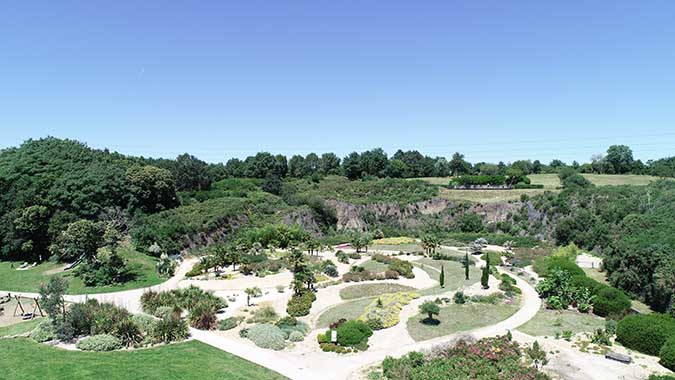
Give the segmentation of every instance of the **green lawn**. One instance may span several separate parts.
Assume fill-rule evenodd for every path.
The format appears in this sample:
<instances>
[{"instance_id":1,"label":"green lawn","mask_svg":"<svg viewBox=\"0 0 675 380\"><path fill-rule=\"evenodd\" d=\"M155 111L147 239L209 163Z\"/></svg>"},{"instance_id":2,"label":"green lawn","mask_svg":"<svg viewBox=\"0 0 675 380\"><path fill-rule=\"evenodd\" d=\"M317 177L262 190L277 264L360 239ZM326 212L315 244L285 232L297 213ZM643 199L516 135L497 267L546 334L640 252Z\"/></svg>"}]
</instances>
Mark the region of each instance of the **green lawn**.
<instances>
[{"instance_id":1,"label":"green lawn","mask_svg":"<svg viewBox=\"0 0 675 380\"><path fill-rule=\"evenodd\" d=\"M70 280L68 294L84 294L103 293L147 287L166 281L156 273L157 259L153 257L137 252L128 246L124 246L119 249L120 254L128 262L132 272L137 277L126 283L115 286L86 287L80 279L74 276L72 271L59 274ZM0 290L9 291L38 292L41 283L46 282L53 274L49 271L55 271L65 265L61 263L45 262L33 268L26 270L10 269L10 262L0 261ZM18 267L20 263L15 262L13 266Z\"/></svg>"},{"instance_id":2,"label":"green lawn","mask_svg":"<svg viewBox=\"0 0 675 380\"><path fill-rule=\"evenodd\" d=\"M462 305L454 304L440 308L440 315L434 317L441 322L437 325L428 325L420 322L427 317L426 315L418 314L410 318L407 323L407 329L411 337L416 341L422 341L459 332L466 331L494 324L506 319L515 313L519 309L518 305L499 304L495 305L484 303L470 303Z\"/></svg>"},{"instance_id":3,"label":"green lawn","mask_svg":"<svg viewBox=\"0 0 675 380\"><path fill-rule=\"evenodd\" d=\"M13 336L21 334L27 333L33 330L41 320L41 318L35 318L35 319L27 321L16 323L6 326L0 327L0 337L4 337Z\"/></svg>"},{"instance_id":4,"label":"green lawn","mask_svg":"<svg viewBox=\"0 0 675 380\"><path fill-rule=\"evenodd\" d=\"M606 273L600 271L596 268L582 268L584 272L585 272L587 276L603 284L609 284L606 278Z\"/></svg>"},{"instance_id":5,"label":"green lawn","mask_svg":"<svg viewBox=\"0 0 675 380\"><path fill-rule=\"evenodd\" d=\"M465 271L463 265L459 262L447 260L436 260L425 258L412 263L419 267L429 274L432 279L439 280L441 267L444 267L445 279L445 287L441 289L440 285L418 292L422 295L430 295L442 293L447 291L456 290L464 286L469 286L479 281L481 272L473 265L470 266L470 280L465 280Z\"/></svg>"},{"instance_id":6,"label":"green lawn","mask_svg":"<svg viewBox=\"0 0 675 380\"><path fill-rule=\"evenodd\" d=\"M347 300L368 297L372 297L384 294L411 291L415 291L415 288L398 284L388 283L381 283L379 284L363 284L350 286L342 289L340 293L341 298Z\"/></svg>"},{"instance_id":7,"label":"green lawn","mask_svg":"<svg viewBox=\"0 0 675 380\"><path fill-rule=\"evenodd\" d=\"M373 298L364 298L339 304L327 310L321 314L317 322L317 327L322 328L328 327L331 323L343 318L349 320L358 318L364 313L365 307L373 301Z\"/></svg>"},{"instance_id":8,"label":"green lawn","mask_svg":"<svg viewBox=\"0 0 675 380\"><path fill-rule=\"evenodd\" d=\"M558 311L545 309L541 309L534 318L518 328L521 332L535 336L554 336L556 332L561 332L569 329L572 333L589 332L605 326L605 319L589 314L584 314L573 311Z\"/></svg>"},{"instance_id":9,"label":"green lawn","mask_svg":"<svg viewBox=\"0 0 675 380\"><path fill-rule=\"evenodd\" d=\"M377 273L382 272L388 270L388 265L374 260L369 260L360 265L363 267L367 270L373 272Z\"/></svg>"},{"instance_id":10,"label":"green lawn","mask_svg":"<svg viewBox=\"0 0 675 380\"><path fill-rule=\"evenodd\" d=\"M423 250L421 244L415 243L407 243L405 244L374 244L368 247L370 252L383 251L387 251L402 252L406 253L411 252L420 252Z\"/></svg>"},{"instance_id":11,"label":"green lawn","mask_svg":"<svg viewBox=\"0 0 675 380\"><path fill-rule=\"evenodd\" d=\"M236 380L259 379L286 379L282 375L250 362L197 341L192 341L136 351L123 351L103 353L68 351L33 342L27 339L0 339L0 378L7 379L38 380L46 379L55 380L89 380L93 379L122 380L138 379L151 380L179 379L184 380Z\"/></svg>"}]
</instances>

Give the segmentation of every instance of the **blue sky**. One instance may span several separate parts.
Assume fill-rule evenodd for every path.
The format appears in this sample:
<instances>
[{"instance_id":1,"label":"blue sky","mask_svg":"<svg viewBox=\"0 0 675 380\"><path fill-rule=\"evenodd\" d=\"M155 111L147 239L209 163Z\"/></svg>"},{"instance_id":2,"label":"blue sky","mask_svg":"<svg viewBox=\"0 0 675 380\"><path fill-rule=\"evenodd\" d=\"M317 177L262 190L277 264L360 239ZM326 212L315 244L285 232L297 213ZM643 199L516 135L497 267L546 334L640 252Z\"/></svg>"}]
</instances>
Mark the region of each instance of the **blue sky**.
<instances>
[{"instance_id":1,"label":"blue sky","mask_svg":"<svg viewBox=\"0 0 675 380\"><path fill-rule=\"evenodd\" d=\"M19 145L25 139L49 135L78 139L98 148L105 147L128 154L172 157L187 151L211 162L264 150L284 154L333 151L341 155L378 146L393 154L397 148L416 149L433 156L462 152L472 161L507 161L523 158L585 161L614 142L631 145L637 158L647 159L675 154L675 1L660 1L424 1L256 1L15 1L4 5L0 17L0 147Z\"/></svg>"}]
</instances>

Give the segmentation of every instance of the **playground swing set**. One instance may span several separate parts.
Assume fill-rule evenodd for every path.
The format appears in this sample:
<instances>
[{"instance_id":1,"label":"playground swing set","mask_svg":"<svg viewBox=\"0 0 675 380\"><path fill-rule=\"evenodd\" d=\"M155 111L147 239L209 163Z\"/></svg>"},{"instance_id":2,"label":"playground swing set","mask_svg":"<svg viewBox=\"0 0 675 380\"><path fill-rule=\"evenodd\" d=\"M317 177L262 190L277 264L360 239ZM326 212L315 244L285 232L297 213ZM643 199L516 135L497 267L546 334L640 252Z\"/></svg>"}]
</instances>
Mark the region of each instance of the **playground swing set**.
<instances>
[{"instance_id":1,"label":"playground swing set","mask_svg":"<svg viewBox=\"0 0 675 380\"><path fill-rule=\"evenodd\" d=\"M31 320L36 317L39 312L39 316L44 317L45 315L40 305L38 296L31 298L33 308L31 312L27 312L27 310L22 303L21 300L22 297L16 295L12 297L16 300L16 305L14 310L13 317L21 316L23 320ZM7 296L0 298L0 305L11 301L12 295L8 294ZM0 315L4 314L4 307L0 306Z\"/></svg>"}]
</instances>

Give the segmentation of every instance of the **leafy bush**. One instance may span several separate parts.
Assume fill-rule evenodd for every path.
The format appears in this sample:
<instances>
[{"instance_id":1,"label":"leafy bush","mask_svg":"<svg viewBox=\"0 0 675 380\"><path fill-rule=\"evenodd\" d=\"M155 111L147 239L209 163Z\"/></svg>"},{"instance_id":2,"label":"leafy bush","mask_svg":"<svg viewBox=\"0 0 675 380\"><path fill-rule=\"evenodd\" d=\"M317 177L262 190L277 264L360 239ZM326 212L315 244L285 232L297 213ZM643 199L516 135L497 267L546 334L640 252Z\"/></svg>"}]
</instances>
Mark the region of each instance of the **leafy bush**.
<instances>
[{"instance_id":1,"label":"leafy bush","mask_svg":"<svg viewBox=\"0 0 675 380\"><path fill-rule=\"evenodd\" d=\"M155 328L157 323L155 319L149 316L141 314L136 314L132 316L132 319L138 327L140 331L143 335L151 335Z\"/></svg>"},{"instance_id":2,"label":"leafy bush","mask_svg":"<svg viewBox=\"0 0 675 380\"><path fill-rule=\"evenodd\" d=\"M123 344L127 346L131 346L135 345L139 343L143 340L143 335L140 329L136 324L130 316L116 324L113 335L120 340Z\"/></svg>"},{"instance_id":3,"label":"leafy bush","mask_svg":"<svg viewBox=\"0 0 675 380\"><path fill-rule=\"evenodd\" d=\"M40 343L57 339L56 331L54 327L49 319L42 320L30 334L30 337L35 341Z\"/></svg>"},{"instance_id":4,"label":"leafy bush","mask_svg":"<svg viewBox=\"0 0 675 380\"><path fill-rule=\"evenodd\" d=\"M84 339L77 342L76 347L79 349L86 351L111 351L123 348L123 344L121 340L114 336L106 334L100 334L98 335L94 335Z\"/></svg>"},{"instance_id":5,"label":"leafy bush","mask_svg":"<svg viewBox=\"0 0 675 380\"><path fill-rule=\"evenodd\" d=\"M548 276L549 270L556 269L568 272L570 276L586 276L585 272L572 260L564 256L550 256L548 257L538 257L533 264L533 270L542 277Z\"/></svg>"},{"instance_id":6,"label":"leafy bush","mask_svg":"<svg viewBox=\"0 0 675 380\"><path fill-rule=\"evenodd\" d=\"M305 335L299 331L291 331L288 338L291 342L299 342L303 340L304 340Z\"/></svg>"},{"instance_id":7,"label":"leafy bush","mask_svg":"<svg viewBox=\"0 0 675 380\"><path fill-rule=\"evenodd\" d=\"M412 369L420 366L424 364L425 358L423 353L412 351L402 357L397 359L390 357L386 357L382 364L383 373L386 379L409 379L412 374Z\"/></svg>"},{"instance_id":8,"label":"leafy bush","mask_svg":"<svg viewBox=\"0 0 675 380\"><path fill-rule=\"evenodd\" d=\"M294 332L299 332L303 337L310 331L310 327L305 322L299 321L293 317L289 316L281 319L274 324L281 329L285 333L286 337L290 339L290 335Z\"/></svg>"},{"instance_id":9,"label":"leafy bush","mask_svg":"<svg viewBox=\"0 0 675 380\"><path fill-rule=\"evenodd\" d=\"M671 370L675 371L675 334L672 335L663 345L660 350L659 355L660 359L659 363L665 367Z\"/></svg>"},{"instance_id":10,"label":"leafy bush","mask_svg":"<svg viewBox=\"0 0 675 380\"><path fill-rule=\"evenodd\" d=\"M315 293L310 291L306 291L299 294L294 294L290 299L287 305L287 312L290 316L295 317L299 317L308 315L311 308L312 304L316 299Z\"/></svg>"},{"instance_id":11,"label":"leafy bush","mask_svg":"<svg viewBox=\"0 0 675 380\"><path fill-rule=\"evenodd\" d=\"M339 345L344 346L358 346L367 343L369 337L373 335L372 329L364 322L355 320L351 320L344 323L337 328L337 340Z\"/></svg>"},{"instance_id":12,"label":"leafy bush","mask_svg":"<svg viewBox=\"0 0 675 380\"><path fill-rule=\"evenodd\" d=\"M218 329L222 331L225 331L230 330L238 326L244 321L244 317L242 316L237 316L233 317L229 317L222 320L218 323Z\"/></svg>"},{"instance_id":13,"label":"leafy bush","mask_svg":"<svg viewBox=\"0 0 675 380\"><path fill-rule=\"evenodd\" d=\"M268 324L258 324L249 328L247 332L246 337L255 343L258 347L276 350L281 350L285 348L286 344L285 340L286 336L280 328L274 325Z\"/></svg>"},{"instance_id":14,"label":"leafy bush","mask_svg":"<svg viewBox=\"0 0 675 380\"><path fill-rule=\"evenodd\" d=\"M626 314L631 306L631 301L629 297L620 290L607 286L600 288L593 300L593 312L598 315L604 317L620 317Z\"/></svg>"},{"instance_id":15,"label":"leafy bush","mask_svg":"<svg viewBox=\"0 0 675 380\"><path fill-rule=\"evenodd\" d=\"M675 335L675 319L669 316L661 314L649 314L647 315L631 315L624 318L617 324L617 335L616 340L626 347L647 354L656 356L665 342L671 337Z\"/></svg>"},{"instance_id":16,"label":"leafy bush","mask_svg":"<svg viewBox=\"0 0 675 380\"><path fill-rule=\"evenodd\" d=\"M466 298L465 294L461 291L458 291L454 294L453 299L456 304L462 304L466 303Z\"/></svg>"}]
</instances>

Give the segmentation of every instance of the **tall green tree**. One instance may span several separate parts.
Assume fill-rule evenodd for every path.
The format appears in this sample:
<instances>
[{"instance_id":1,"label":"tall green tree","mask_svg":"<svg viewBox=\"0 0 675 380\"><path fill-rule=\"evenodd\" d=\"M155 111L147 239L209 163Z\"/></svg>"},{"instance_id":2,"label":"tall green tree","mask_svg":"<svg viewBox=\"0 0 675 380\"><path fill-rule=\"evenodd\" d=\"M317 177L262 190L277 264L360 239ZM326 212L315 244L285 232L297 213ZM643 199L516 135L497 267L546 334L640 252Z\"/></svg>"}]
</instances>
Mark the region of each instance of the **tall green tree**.
<instances>
[{"instance_id":1,"label":"tall green tree","mask_svg":"<svg viewBox=\"0 0 675 380\"><path fill-rule=\"evenodd\" d=\"M59 257L60 261L74 261L83 258L89 261L96 256L97 250L103 246L103 230L101 224L86 220L79 220L68 225L67 229L60 234L55 242L50 248L51 252Z\"/></svg>"},{"instance_id":2,"label":"tall green tree","mask_svg":"<svg viewBox=\"0 0 675 380\"><path fill-rule=\"evenodd\" d=\"M441 288L444 288L445 284L445 277L444 270L444 266L442 266L439 278L439 283Z\"/></svg>"}]
</instances>

